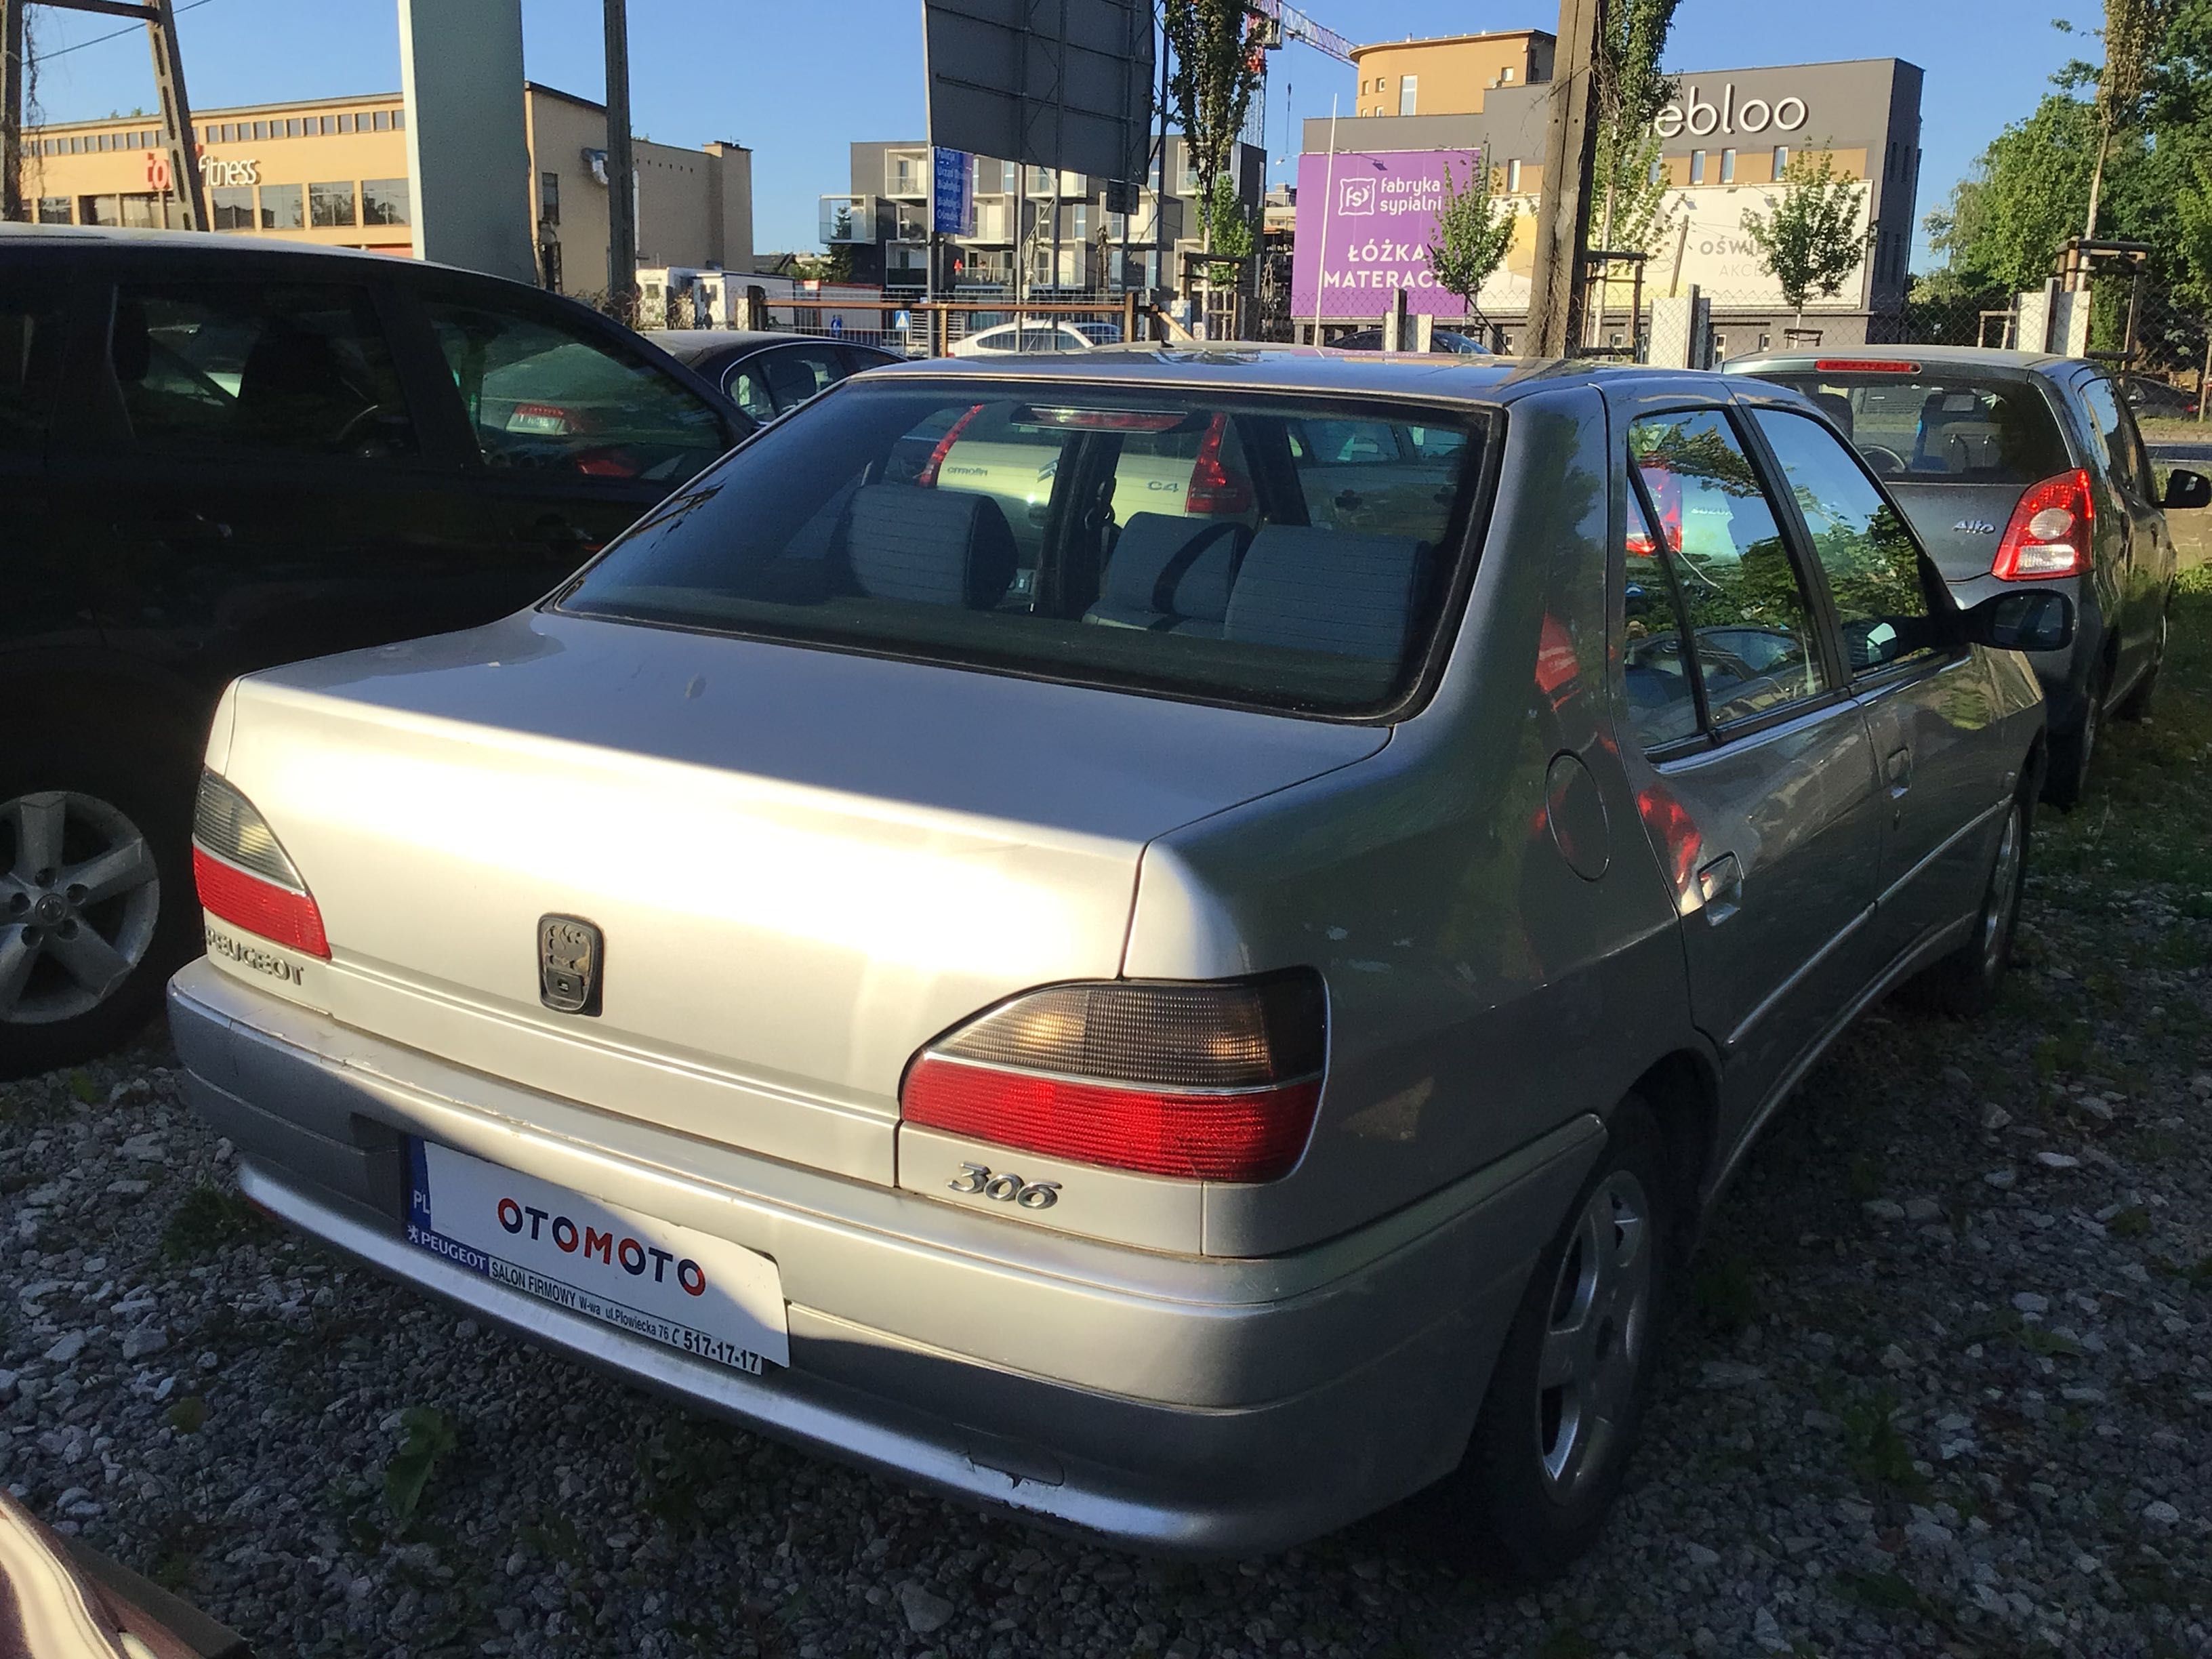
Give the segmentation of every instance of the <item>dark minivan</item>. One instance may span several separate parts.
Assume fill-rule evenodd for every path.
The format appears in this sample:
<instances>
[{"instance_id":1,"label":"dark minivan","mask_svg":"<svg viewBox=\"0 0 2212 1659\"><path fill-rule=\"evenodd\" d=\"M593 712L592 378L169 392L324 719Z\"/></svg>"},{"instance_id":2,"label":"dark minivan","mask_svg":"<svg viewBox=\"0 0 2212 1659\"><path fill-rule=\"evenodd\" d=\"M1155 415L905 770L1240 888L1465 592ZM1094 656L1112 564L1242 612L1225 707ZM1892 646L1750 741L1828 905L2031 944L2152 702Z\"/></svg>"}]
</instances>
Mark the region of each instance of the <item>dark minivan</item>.
<instances>
[{"instance_id":1,"label":"dark minivan","mask_svg":"<svg viewBox=\"0 0 2212 1659\"><path fill-rule=\"evenodd\" d=\"M1806 394L1856 447L1903 509L1961 605L1968 608L2015 584L2051 586L2075 600L2079 624L2071 649L2039 654L2034 662L2050 707L2051 750L2045 798L2064 809L2080 799L2103 719L2137 717L2147 708L2164 653L2176 555L2161 509L2203 507L2212 499L2212 485L2197 473L2175 469L2160 490L2124 392L2102 365L2080 358L1946 346L1849 347L1844 353L1776 353L1730 361L1729 370L1780 382Z\"/></svg>"},{"instance_id":2,"label":"dark minivan","mask_svg":"<svg viewBox=\"0 0 2212 1659\"><path fill-rule=\"evenodd\" d=\"M209 717L222 687L240 674L296 659L479 624L539 598L620 531L753 428L714 387L628 331L574 302L495 278L374 254L252 244L200 235L0 225L0 1077L76 1060L119 1039L154 1008L167 975L198 943L188 823Z\"/></svg>"}]
</instances>

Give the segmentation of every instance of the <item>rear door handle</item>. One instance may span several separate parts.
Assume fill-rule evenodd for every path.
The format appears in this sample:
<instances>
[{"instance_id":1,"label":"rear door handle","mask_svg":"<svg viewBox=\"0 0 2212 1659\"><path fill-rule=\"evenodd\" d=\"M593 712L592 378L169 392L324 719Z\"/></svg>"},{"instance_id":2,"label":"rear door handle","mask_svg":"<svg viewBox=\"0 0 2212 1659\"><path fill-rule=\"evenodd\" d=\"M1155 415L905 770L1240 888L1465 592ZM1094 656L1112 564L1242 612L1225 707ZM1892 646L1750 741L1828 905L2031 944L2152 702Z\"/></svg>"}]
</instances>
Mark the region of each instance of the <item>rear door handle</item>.
<instances>
[{"instance_id":1,"label":"rear door handle","mask_svg":"<svg viewBox=\"0 0 2212 1659\"><path fill-rule=\"evenodd\" d=\"M1910 748L1901 748L1888 755L1886 769L1893 799L1901 798L1910 787L1912 771L1912 758Z\"/></svg>"},{"instance_id":2,"label":"rear door handle","mask_svg":"<svg viewBox=\"0 0 2212 1659\"><path fill-rule=\"evenodd\" d=\"M1705 866L1698 873L1698 886L1705 917L1709 926L1719 926L1737 913L1741 904L1743 876L1740 860L1730 852Z\"/></svg>"}]
</instances>

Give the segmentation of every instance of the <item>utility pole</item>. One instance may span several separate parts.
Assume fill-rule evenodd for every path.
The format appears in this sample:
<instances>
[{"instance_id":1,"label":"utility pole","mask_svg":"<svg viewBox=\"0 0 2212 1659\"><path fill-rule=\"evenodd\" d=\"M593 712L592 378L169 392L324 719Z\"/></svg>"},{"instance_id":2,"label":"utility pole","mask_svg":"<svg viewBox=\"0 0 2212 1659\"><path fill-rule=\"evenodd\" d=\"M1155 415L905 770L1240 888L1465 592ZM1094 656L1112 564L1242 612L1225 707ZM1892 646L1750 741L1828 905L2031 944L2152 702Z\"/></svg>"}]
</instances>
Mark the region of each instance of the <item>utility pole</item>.
<instances>
[{"instance_id":1,"label":"utility pole","mask_svg":"<svg viewBox=\"0 0 2212 1659\"><path fill-rule=\"evenodd\" d=\"M1588 229L1597 133L1595 70L1604 0L1561 0L1556 65L1546 134L1543 190L1537 216L1527 356L1566 356L1579 337L1587 280Z\"/></svg>"},{"instance_id":2,"label":"utility pole","mask_svg":"<svg viewBox=\"0 0 2212 1659\"><path fill-rule=\"evenodd\" d=\"M172 0L38 0L54 8L143 21L148 27L171 182L180 206L184 229L210 229L202 185ZM30 216L21 189L24 99L26 12L32 0L0 0L0 219L21 220Z\"/></svg>"},{"instance_id":3,"label":"utility pole","mask_svg":"<svg viewBox=\"0 0 2212 1659\"><path fill-rule=\"evenodd\" d=\"M611 307L628 319L629 306L636 290L636 237L626 0L605 0L605 99L608 129L609 216L608 299Z\"/></svg>"}]
</instances>

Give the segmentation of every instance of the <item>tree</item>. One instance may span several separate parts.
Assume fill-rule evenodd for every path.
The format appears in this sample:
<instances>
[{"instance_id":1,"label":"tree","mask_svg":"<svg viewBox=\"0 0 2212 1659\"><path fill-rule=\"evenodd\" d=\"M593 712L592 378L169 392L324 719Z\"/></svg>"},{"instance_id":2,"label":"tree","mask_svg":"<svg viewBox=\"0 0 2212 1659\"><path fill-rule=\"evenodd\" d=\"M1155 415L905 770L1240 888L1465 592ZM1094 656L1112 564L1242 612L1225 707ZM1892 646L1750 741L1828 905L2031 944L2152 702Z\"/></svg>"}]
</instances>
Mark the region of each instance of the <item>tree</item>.
<instances>
[{"instance_id":1,"label":"tree","mask_svg":"<svg viewBox=\"0 0 2212 1659\"><path fill-rule=\"evenodd\" d=\"M1833 296L1861 264L1876 229L1871 222L1861 229L1857 218L1866 199L1867 185L1838 171L1826 149L1802 152L1791 158L1782 177L1783 194L1769 214L1747 213L1742 221L1745 234L1757 250L1762 266L1777 280L1802 325L1804 307L1811 295Z\"/></svg>"},{"instance_id":2,"label":"tree","mask_svg":"<svg viewBox=\"0 0 2212 1659\"><path fill-rule=\"evenodd\" d=\"M2061 84L2094 83L2097 134L2082 233L2085 239L2095 238L2107 162L2115 133L2138 119L2150 73L2161 53L2174 0L2105 0L2105 60L2101 69L2078 63L2061 72ZM2063 32L2072 33L2070 25L2059 19L2055 25Z\"/></svg>"},{"instance_id":3,"label":"tree","mask_svg":"<svg viewBox=\"0 0 2212 1659\"><path fill-rule=\"evenodd\" d=\"M1482 317L1476 297L1480 288L1502 262L1512 241L1517 215L1510 204L1491 194L1479 166L1471 167L1466 190L1456 188L1449 161L1443 169L1443 204L1427 252L1430 266L1438 285L1462 298L1470 316Z\"/></svg>"},{"instance_id":4,"label":"tree","mask_svg":"<svg viewBox=\"0 0 2212 1659\"><path fill-rule=\"evenodd\" d=\"M1233 177L1225 173L1217 175L1206 204L1211 231L1207 252L1222 257L1206 266L1209 280L1218 286L1235 285L1243 263L1249 258L1256 244L1252 225Z\"/></svg>"},{"instance_id":5,"label":"tree","mask_svg":"<svg viewBox=\"0 0 2212 1659\"><path fill-rule=\"evenodd\" d=\"M1678 80L1661 73L1658 65L1679 0L1617 0L1601 14L1595 70L1598 127L1594 177L1599 198L1595 246L1606 250L1652 252L1660 224L1667 184L1657 167L1661 147L1650 123L1677 93ZM1609 264L1588 319L1594 340L1603 321L1613 279Z\"/></svg>"},{"instance_id":6,"label":"tree","mask_svg":"<svg viewBox=\"0 0 2212 1659\"><path fill-rule=\"evenodd\" d=\"M1229 171L1238 136L1244 127L1265 58L1245 38L1247 9L1244 0L1166 0L1163 17L1164 33L1174 59L1168 81L1171 111L1182 128L1194 177L1209 181ZM1213 196L1210 191L1200 199L1206 247L1212 249Z\"/></svg>"},{"instance_id":7,"label":"tree","mask_svg":"<svg viewBox=\"0 0 2212 1659\"><path fill-rule=\"evenodd\" d=\"M1984 150L1969 176L1955 187L1948 206L1927 217L1931 244L1965 286L1993 287L2008 295L2037 286L2051 273L2058 249L2084 219L2097 142L2095 113L2089 105L2063 94L2047 94L2027 118L2007 126Z\"/></svg>"}]
</instances>

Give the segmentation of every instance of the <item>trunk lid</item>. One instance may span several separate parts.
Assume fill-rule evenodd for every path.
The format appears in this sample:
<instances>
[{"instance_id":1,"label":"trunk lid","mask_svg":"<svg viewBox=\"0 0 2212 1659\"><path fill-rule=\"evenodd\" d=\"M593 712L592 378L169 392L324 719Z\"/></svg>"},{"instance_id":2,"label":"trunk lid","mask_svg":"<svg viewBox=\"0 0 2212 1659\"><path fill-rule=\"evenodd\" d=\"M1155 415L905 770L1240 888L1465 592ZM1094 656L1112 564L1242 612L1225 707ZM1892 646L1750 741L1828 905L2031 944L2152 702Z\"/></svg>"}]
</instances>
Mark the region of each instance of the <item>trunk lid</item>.
<instances>
[{"instance_id":1,"label":"trunk lid","mask_svg":"<svg viewBox=\"0 0 2212 1659\"><path fill-rule=\"evenodd\" d=\"M1904 478L1892 477L1883 480L1946 580L1956 584L1989 574L2010 517L2027 487L2012 483L1917 483Z\"/></svg>"},{"instance_id":2,"label":"trunk lid","mask_svg":"<svg viewBox=\"0 0 2212 1659\"><path fill-rule=\"evenodd\" d=\"M342 1023L569 1099L787 1159L889 1183L898 1087L907 1060L933 1036L1006 995L1042 983L1119 973L1142 848L1167 830L1376 752L1388 732L647 627L532 613L470 632L295 665L240 682L223 773L266 817L319 902L334 957L314 995ZM597 1014L560 1013L541 1004L539 922L548 915L581 918L602 930L604 957Z\"/></svg>"}]
</instances>

